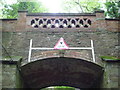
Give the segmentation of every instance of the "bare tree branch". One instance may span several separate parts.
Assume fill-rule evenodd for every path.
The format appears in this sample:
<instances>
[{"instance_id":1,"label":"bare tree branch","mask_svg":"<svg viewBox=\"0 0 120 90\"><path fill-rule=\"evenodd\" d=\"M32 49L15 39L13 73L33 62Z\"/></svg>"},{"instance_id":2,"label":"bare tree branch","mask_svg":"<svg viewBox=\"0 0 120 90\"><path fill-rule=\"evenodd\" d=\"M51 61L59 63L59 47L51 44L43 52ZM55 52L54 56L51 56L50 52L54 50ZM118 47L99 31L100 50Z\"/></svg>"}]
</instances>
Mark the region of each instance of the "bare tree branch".
<instances>
[{"instance_id":1,"label":"bare tree branch","mask_svg":"<svg viewBox=\"0 0 120 90\"><path fill-rule=\"evenodd\" d=\"M83 14L84 12L81 5L80 4L79 0L76 2L75 0L75 4L77 4L81 10Z\"/></svg>"}]
</instances>

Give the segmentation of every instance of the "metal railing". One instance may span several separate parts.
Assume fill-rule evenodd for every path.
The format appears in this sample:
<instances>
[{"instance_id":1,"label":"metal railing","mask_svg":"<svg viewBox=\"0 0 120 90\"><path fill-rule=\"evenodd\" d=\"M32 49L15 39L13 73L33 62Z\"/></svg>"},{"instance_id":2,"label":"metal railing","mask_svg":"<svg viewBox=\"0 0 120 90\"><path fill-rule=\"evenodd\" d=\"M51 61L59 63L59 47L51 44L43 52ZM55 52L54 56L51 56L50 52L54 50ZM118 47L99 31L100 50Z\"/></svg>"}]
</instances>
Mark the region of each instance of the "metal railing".
<instances>
[{"instance_id":1,"label":"metal railing","mask_svg":"<svg viewBox=\"0 0 120 90\"><path fill-rule=\"evenodd\" d=\"M66 49L71 50L91 50L92 52L93 63L94 62L96 62L95 57L94 51L93 40L91 40L91 47L70 47ZM32 61L31 60L30 61L31 57L32 50L57 50L54 48L50 48L44 47L40 48L42 47L32 47L33 41L32 43L32 38L30 41L29 53L28 58L28 62Z\"/></svg>"}]
</instances>

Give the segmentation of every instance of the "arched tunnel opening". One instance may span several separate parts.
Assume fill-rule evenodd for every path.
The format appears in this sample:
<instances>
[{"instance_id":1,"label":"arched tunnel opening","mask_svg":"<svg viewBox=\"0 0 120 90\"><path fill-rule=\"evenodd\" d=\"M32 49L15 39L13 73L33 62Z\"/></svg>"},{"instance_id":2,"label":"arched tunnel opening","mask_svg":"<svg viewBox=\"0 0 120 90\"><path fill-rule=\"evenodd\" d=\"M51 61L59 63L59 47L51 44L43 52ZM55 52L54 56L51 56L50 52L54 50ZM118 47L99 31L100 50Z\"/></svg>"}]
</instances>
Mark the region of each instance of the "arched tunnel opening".
<instances>
[{"instance_id":1,"label":"arched tunnel opening","mask_svg":"<svg viewBox=\"0 0 120 90\"><path fill-rule=\"evenodd\" d=\"M75 89L79 90L80 90L80 89L68 86L52 86L44 88L40 89L42 90L67 90L65 89L70 90L77 90Z\"/></svg>"},{"instance_id":2,"label":"arched tunnel opening","mask_svg":"<svg viewBox=\"0 0 120 90\"><path fill-rule=\"evenodd\" d=\"M20 67L21 69L21 73L23 77L23 79L25 83L24 87L27 88L37 88L41 89L52 86L67 86L81 89L82 90L89 88L99 88L100 80L103 75L103 67L100 66L92 62L81 59L65 57L53 57L51 58L47 58L34 61L31 62Z\"/></svg>"}]
</instances>

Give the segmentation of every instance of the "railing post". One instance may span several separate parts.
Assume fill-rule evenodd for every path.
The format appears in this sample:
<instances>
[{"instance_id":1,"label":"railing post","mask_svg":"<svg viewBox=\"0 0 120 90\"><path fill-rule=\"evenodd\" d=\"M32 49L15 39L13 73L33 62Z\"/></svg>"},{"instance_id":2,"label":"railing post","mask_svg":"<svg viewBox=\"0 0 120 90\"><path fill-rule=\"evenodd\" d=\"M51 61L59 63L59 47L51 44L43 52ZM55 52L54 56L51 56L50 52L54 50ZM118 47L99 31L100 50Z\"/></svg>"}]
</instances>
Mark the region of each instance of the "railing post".
<instances>
[{"instance_id":1,"label":"railing post","mask_svg":"<svg viewBox=\"0 0 120 90\"><path fill-rule=\"evenodd\" d=\"M92 52L93 62L95 62L95 56L94 51L93 40L91 40L91 44Z\"/></svg>"},{"instance_id":2,"label":"railing post","mask_svg":"<svg viewBox=\"0 0 120 90\"><path fill-rule=\"evenodd\" d=\"M96 62L95 57L94 51L93 40L91 40L91 47L71 47L68 49L73 50L73 49L76 50L83 49L92 50L92 54L93 62ZM42 48L36 47L32 47L32 38L30 41L29 53L28 58L28 62L30 62L31 58L32 48L34 50L38 49L39 50L54 50L54 48L48 48L44 47Z\"/></svg>"},{"instance_id":3,"label":"railing post","mask_svg":"<svg viewBox=\"0 0 120 90\"><path fill-rule=\"evenodd\" d=\"M30 41L29 53L28 58L28 62L30 62L31 55L32 47L32 38Z\"/></svg>"}]
</instances>

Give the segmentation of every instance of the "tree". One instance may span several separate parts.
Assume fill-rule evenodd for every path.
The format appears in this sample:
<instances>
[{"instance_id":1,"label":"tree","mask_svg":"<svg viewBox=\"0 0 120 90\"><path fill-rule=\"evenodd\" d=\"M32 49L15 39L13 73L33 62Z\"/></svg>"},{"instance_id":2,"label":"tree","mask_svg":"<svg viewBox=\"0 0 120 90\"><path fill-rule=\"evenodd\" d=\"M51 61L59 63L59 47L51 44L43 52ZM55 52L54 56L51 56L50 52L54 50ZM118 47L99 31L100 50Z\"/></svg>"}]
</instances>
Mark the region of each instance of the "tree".
<instances>
[{"instance_id":1,"label":"tree","mask_svg":"<svg viewBox=\"0 0 120 90\"><path fill-rule=\"evenodd\" d=\"M3 16L1 17L6 18L17 18L18 14L17 15L18 7L18 2L17 4L7 5L8 4L4 5L4 6L2 10Z\"/></svg>"},{"instance_id":2,"label":"tree","mask_svg":"<svg viewBox=\"0 0 120 90\"><path fill-rule=\"evenodd\" d=\"M87 13L92 12L96 10L100 10L101 7L101 3L99 3L99 0L88 0L90 1L86 0L82 1L84 0L66 0L64 3L63 9L67 12L74 12L75 11L79 13Z\"/></svg>"},{"instance_id":3,"label":"tree","mask_svg":"<svg viewBox=\"0 0 120 90\"><path fill-rule=\"evenodd\" d=\"M48 11L41 3L35 2L20 2L10 5L5 4L2 10L3 14L3 18L17 18L18 14L18 10L27 10L29 14L30 13L43 12L48 12Z\"/></svg>"},{"instance_id":4,"label":"tree","mask_svg":"<svg viewBox=\"0 0 120 90\"><path fill-rule=\"evenodd\" d=\"M120 0L119 2L111 1L112 2L107 2L105 3L106 9L105 15L110 18L119 18L120 17L120 13L119 15L118 11L120 7Z\"/></svg>"},{"instance_id":5,"label":"tree","mask_svg":"<svg viewBox=\"0 0 120 90\"><path fill-rule=\"evenodd\" d=\"M18 10L28 10L29 13L44 12L48 12L47 8L46 8L41 4L43 3L37 2L20 2L20 5L19 3L18 7L19 5Z\"/></svg>"},{"instance_id":6,"label":"tree","mask_svg":"<svg viewBox=\"0 0 120 90\"><path fill-rule=\"evenodd\" d=\"M105 11L105 16L111 18L120 18L120 13L119 15L118 11L120 7L120 1L114 0L106 0L106 3L102 2L99 1L101 0L66 0L64 4L65 4L63 7L63 8L65 12L69 12L70 13L76 11L74 12L81 13L86 13L93 12L97 10L101 10L101 9Z\"/></svg>"}]
</instances>

